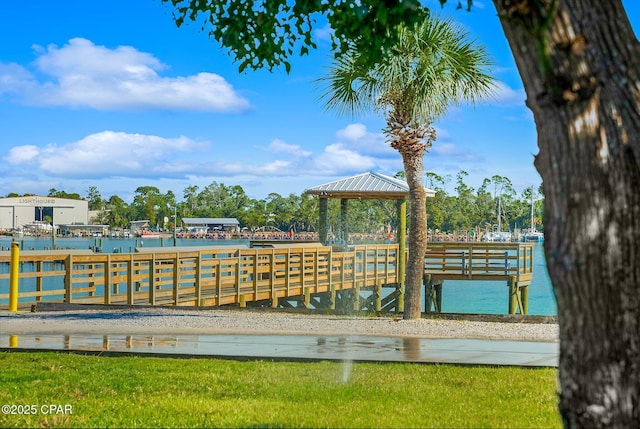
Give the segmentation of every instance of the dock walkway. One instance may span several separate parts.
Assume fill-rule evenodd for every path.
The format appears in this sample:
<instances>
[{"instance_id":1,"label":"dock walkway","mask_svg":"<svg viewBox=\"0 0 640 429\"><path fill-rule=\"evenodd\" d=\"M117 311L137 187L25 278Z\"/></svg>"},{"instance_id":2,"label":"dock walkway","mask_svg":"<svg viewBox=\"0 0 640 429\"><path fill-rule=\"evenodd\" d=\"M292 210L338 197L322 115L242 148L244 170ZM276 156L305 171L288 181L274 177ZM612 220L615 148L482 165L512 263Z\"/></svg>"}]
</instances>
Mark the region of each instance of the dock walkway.
<instances>
[{"instance_id":1,"label":"dock walkway","mask_svg":"<svg viewBox=\"0 0 640 429\"><path fill-rule=\"evenodd\" d=\"M348 309L370 311L400 311L404 290L399 273L400 262L398 245L360 245L343 248L306 244L291 243L274 246L255 248L224 246L205 248L178 247L146 249L130 254L95 254L73 251L37 252L20 252L19 305L24 308L44 300L68 303L191 306L252 305L278 307L301 306L308 308ZM441 282L452 279L475 280L506 280L509 285L509 312L526 314L527 286L531 283L533 260L531 244L461 243L429 243L425 261L425 285L429 312L433 302L436 312L441 308ZM9 269L0 273L0 308L8 308L8 295ZM1 252L0 265L10 264L9 252Z\"/></svg>"}]
</instances>

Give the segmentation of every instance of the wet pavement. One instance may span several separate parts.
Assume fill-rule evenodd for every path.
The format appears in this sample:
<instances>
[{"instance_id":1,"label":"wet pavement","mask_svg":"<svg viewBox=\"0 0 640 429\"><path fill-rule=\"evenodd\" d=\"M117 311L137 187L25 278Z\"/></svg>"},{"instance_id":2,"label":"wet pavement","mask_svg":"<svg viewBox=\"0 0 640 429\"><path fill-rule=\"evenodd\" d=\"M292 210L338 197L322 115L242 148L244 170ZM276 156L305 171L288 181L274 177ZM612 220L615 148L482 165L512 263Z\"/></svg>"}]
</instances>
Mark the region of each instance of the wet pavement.
<instances>
[{"instance_id":1,"label":"wet pavement","mask_svg":"<svg viewBox=\"0 0 640 429\"><path fill-rule=\"evenodd\" d=\"M131 354L165 356L186 356L233 359L262 359L286 361L312 361L325 360L338 361L439 363L469 365L493 365L543 367L558 367L559 342L468 339L435 339L408 337L359 336L243 335L128 335L78 334L69 335L55 334L30 334L16 335L0 334L0 351L21 350L54 350L106 354Z\"/></svg>"}]
</instances>

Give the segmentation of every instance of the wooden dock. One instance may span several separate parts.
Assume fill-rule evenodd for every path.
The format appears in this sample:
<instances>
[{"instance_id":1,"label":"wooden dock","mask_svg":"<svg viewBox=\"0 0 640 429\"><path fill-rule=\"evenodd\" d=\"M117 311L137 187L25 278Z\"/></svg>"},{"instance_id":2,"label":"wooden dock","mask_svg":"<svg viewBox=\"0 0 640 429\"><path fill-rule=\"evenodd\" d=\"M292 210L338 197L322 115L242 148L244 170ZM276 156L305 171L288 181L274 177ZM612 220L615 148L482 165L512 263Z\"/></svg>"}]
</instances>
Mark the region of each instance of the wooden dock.
<instances>
[{"instance_id":1,"label":"wooden dock","mask_svg":"<svg viewBox=\"0 0 640 429\"><path fill-rule=\"evenodd\" d=\"M399 245L352 246L347 249L308 244L284 243L266 247L253 248L224 246L191 248L184 247L143 249L133 254L94 254L70 251L42 252L20 252L19 306L26 308L44 300L80 304L193 306L254 305L275 307L300 306L308 308L319 308L374 311L398 311L404 290L399 281ZM428 311L441 309L441 288L444 280L506 280L510 286L509 312L526 313L526 288L531 281L533 260L531 244L450 243L430 243L425 260L425 293ZM0 273L0 308L7 309L9 275L7 270ZM10 259L8 252L1 252L0 265L8 266Z\"/></svg>"},{"instance_id":2,"label":"wooden dock","mask_svg":"<svg viewBox=\"0 0 640 429\"><path fill-rule=\"evenodd\" d=\"M515 314L518 310L522 314L528 314L528 288L533 278L533 245L529 243L497 243L475 242L430 242L425 256L424 283L425 287L425 312L430 312L433 304L434 311L439 312L442 308L442 287L445 280L494 281L503 281L507 282L509 299L508 314Z\"/></svg>"},{"instance_id":3,"label":"wooden dock","mask_svg":"<svg viewBox=\"0 0 640 429\"><path fill-rule=\"evenodd\" d=\"M381 287L392 287L397 290L397 265L398 247L392 245L356 246L348 251L334 252L331 247L317 246L298 246L294 245L268 248L247 248L221 247L191 250L187 247L167 248L130 254L68 254L40 252L36 254L20 254L20 282L33 281L33 288L20 287L20 305L33 304L45 299L69 303L195 306L216 306L232 304L243 306L250 304L269 305L273 307L295 305L336 307L336 301L342 301L360 289L371 289L373 298L362 304L357 296L353 301L359 308L384 310ZM7 285L10 274L0 274L0 282ZM9 256L1 255L0 263L9 263ZM8 300L8 293L2 293L0 300Z\"/></svg>"}]
</instances>

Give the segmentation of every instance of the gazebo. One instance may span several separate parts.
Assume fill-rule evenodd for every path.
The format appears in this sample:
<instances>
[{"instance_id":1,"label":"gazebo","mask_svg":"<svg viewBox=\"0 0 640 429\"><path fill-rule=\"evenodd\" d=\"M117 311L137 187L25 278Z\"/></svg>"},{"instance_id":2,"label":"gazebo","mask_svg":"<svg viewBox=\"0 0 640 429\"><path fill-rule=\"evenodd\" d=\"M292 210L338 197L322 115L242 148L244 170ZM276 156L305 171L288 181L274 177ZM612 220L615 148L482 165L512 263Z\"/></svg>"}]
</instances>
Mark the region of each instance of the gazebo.
<instances>
[{"instance_id":1,"label":"gazebo","mask_svg":"<svg viewBox=\"0 0 640 429\"><path fill-rule=\"evenodd\" d=\"M319 196L319 238L323 245L327 245L328 229L328 198L339 198L341 203L340 231L342 239L345 245L347 241L347 223L348 199L388 199L397 201L399 261L400 284L404 283L405 256L406 250L406 211L409 188L405 181L378 173L368 172L310 188L306 190L307 193ZM426 197L434 197L436 192L430 189L426 189Z\"/></svg>"}]
</instances>

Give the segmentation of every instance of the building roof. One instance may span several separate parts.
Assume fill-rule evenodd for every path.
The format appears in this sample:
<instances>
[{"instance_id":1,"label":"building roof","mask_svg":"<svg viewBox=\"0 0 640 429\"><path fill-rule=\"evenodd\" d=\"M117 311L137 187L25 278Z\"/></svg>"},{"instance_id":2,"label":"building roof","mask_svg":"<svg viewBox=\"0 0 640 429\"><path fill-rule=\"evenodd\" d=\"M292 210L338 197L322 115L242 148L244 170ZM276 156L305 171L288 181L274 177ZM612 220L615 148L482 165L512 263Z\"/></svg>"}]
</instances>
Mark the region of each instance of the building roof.
<instances>
[{"instance_id":1,"label":"building roof","mask_svg":"<svg viewBox=\"0 0 640 429\"><path fill-rule=\"evenodd\" d=\"M388 199L402 199L408 197L409 193L409 187L406 181L381 174L380 173L368 172L313 187L306 190L308 193L324 197L345 198ZM426 188L427 197L434 197L435 191Z\"/></svg>"},{"instance_id":2,"label":"building roof","mask_svg":"<svg viewBox=\"0 0 640 429\"><path fill-rule=\"evenodd\" d=\"M239 221L235 218L182 218L182 222L186 225L239 225Z\"/></svg>"}]
</instances>

